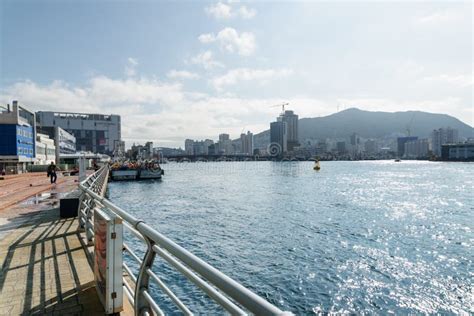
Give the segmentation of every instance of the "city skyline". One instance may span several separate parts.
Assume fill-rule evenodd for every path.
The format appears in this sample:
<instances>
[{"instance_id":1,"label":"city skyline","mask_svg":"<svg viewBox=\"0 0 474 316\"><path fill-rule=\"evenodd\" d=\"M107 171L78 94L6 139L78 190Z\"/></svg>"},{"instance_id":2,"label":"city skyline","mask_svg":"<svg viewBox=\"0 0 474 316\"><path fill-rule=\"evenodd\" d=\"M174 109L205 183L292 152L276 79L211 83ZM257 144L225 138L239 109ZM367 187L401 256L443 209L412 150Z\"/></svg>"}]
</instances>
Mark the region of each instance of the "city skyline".
<instances>
[{"instance_id":1,"label":"city skyline","mask_svg":"<svg viewBox=\"0 0 474 316\"><path fill-rule=\"evenodd\" d=\"M72 2L65 4L53 1L5 1L0 4L2 44L0 101L4 104L16 99L33 111L56 111L121 114L123 126L122 136L128 147L134 142L152 141L160 146L181 147L185 138L205 139L227 131L236 139L243 127L255 133L268 129L268 124L277 114L273 105L287 101L300 117L324 116L349 107L388 112L414 110L449 114L472 126L474 122L472 104L472 3L345 3L240 3L218 2L182 3L88 3Z\"/></svg>"}]
</instances>

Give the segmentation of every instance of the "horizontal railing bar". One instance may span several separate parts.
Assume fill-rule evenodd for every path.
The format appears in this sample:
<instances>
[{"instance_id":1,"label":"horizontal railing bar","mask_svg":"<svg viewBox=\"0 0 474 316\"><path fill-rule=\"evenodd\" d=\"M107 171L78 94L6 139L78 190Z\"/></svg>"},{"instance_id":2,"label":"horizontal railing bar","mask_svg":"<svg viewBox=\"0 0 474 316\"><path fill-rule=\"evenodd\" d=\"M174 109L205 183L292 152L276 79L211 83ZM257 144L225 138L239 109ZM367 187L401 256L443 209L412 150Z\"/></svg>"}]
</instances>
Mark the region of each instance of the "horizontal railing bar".
<instances>
[{"instance_id":1,"label":"horizontal railing bar","mask_svg":"<svg viewBox=\"0 0 474 316\"><path fill-rule=\"evenodd\" d=\"M147 269L146 271L147 273L162 289L181 310L185 315L193 315L193 314L184 304L166 285L151 269Z\"/></svg>"},{"instance_id":2,"label":"horizontal railing bar","mask_svg":"<svg viewBox=\"0 0 474 316\"><path fill-rule=\"evenodd\" d=\"M217 290L202 279L193 272L159 247L155 245L152 247L155 252L172 265L180 272L184 275L191 281L199 287L205 292L213 299L233 315L242 315L246 313Z\"/></svg>"},{"instance_id":3,"label":"horizontal railing bar","mask_svg":"<svg viewBox=\"0 0 474 316\"><path fill-rule=\"evenodd\" d=\"M134 283L136 283L137 278L136 278L131 270L125 262L122 263L124 269L125 269L127 273Z\"/></svg>"},{"instance_id":4,"label":"horizontal railing bar","mask_svg":"<svg viewBox=\"0 0 474 316\"><path fill-rule=\"evenodd\" d=\"M102 197L88 188L82 185L79 186L94 198L100 202L105 206L109 208L120 216L123 220L127 221L135 227L137 224L141 222L141 221L126 212L103 197Z\"/></svg>"},{"instance_id":5,"label":"horizontal railing bar","mask_svg":"<svg viewBox=\"0 0 474 316\"><path fill-rule=\"evenodd\" d=\"M150 306L157 315L164 316L164 314L163 312L156 303L151 296L145 289L144 291L143 289L142 294L147 301L150 305Z\"/></svg>"},{"instance_id":6,"label":"horizontal railing bar","mask_svg":"<svg viewBox=\"0 0 474 316\"><path fill-rule=\"evenodd\" d=\"M129 248L129 246L124 243L123 242L123 246L126 251L141 265L142 264L142 260Z\"/></svg>"},{"instance_id":7,"label":"horizontal railing bar","mask_svg":"<svg viewBox=\"0 0 474 316\"><path fill-rule=\"evenodd\" d=\"M148 225L144 223L139 223L137 229L156 243L161 246L174 256L183 262L193 270L198 273L217 287L253 313L259 315L269 315L282 314L283 312L279 309L232 279L196 256L156 231Z\"/></svg>"},{"instance_id":8,"label":"horizontal railing bar","mask_svg":"<svg viewBox=\"0 0 474 316\"><path fill-rule=\"evenodd\" d=\"M145 238L131 225L126 221L123 221L124 224L135 236L143 241L145 241Z\"/></svg>"}]
</instances>

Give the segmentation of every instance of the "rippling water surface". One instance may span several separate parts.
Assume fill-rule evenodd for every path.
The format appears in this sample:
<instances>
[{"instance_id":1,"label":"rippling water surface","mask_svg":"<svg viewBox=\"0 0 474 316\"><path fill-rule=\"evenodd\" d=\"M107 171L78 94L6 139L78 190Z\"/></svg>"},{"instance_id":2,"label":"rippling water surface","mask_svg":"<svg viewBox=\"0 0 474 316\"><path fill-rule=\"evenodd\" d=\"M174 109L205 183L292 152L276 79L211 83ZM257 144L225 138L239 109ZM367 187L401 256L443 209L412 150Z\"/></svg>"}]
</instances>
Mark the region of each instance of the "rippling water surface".
<instances>
[{"instance_id":1,"label":"rippling water surface","mask_svg":"<svg viewBox=\"0 0 474 316\"><path fill-rule=\"evenodd\" d=\"M419 162L365 161L361 162L323 162L321 172L313 172L311 162L252 162L172 163L163 166L166 172L163 181L110 183L110 199L136 216L149 222L153 227L281 308L299 314L335 312L371 313L474 313L473 269L474 215L474 164ZM207 298L159 261L156 270L164 280L200 313L221 313L207 304ZM163 298L164 310L171 313L176 310ZM160 291L155 290L154 295L161 297Z\"/></svg>"}]
</instances>

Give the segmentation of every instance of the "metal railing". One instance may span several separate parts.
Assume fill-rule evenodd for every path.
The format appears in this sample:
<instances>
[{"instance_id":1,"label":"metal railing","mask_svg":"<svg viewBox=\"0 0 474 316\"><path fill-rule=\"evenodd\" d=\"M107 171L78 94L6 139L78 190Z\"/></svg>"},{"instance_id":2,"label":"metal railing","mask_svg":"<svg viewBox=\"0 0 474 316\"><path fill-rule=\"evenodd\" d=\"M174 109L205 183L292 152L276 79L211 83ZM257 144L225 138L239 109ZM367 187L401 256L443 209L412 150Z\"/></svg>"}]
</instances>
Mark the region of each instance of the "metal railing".
<instances>
[{"instance_id":1,"label":"metal railing","mask_svg":"<svg viewBox=\"0 0 474 316\"><path fill-rule=\"evenodd\" d=\"M107 185L109 170L108 166L104 166L85 180L79 186L83 193L80 204L79 221L80 227L85 230L88 242L93 244L93 214L96 207L104 208L121 218L126 229L145 244L146 248L143 258L136 254L123 238L123 251L139 265L139 270L136 276L129 265L123 261L123 272L126 276L123 280L123 291L134 309L135 315L164 315L159 303L150 295L150 282L153 281L184 315L193 315L191 311L176 294L162 280L152 269L157 254L170 266L197 286L208 296L229 313L235 315L253 314L260 315L293 315L288 312L284 312L264 299L174 242L151 227L143 221L136 218L114 204L104 197Z\"/></svg>"}]
</instances>

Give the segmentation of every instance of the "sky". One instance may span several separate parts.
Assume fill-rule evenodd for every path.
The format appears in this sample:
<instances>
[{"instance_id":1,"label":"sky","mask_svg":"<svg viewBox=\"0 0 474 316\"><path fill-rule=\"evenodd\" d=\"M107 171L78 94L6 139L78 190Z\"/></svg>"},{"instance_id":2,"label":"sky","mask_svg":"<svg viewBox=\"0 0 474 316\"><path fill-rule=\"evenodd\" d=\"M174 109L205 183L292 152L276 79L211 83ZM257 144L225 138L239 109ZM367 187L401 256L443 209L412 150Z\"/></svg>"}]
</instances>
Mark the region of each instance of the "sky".
<instances>
[{"instance_id":1,"label":"sky","mask_svg":"<svg viewBox=\"0 0 474 316\"><path fill-rule=\"evenodd\" d=\"M356 107L366 110L387 112L416 110L449 114L470 125L474 126L473 72L473 3L448 1L420 2L353 1L307 2L237 1L86 1L0 0L0 103L5 104L15 100L33 110L84 112L122 115L122 136L128 145L152 140L157 146L184 147L184 139L217 139L219 133L228 133L235 139L244 131L260 132L268 128L281 109L278 105L284 102L301 117L325 116L347 108Z\"/></svg>"}]
</instances>

